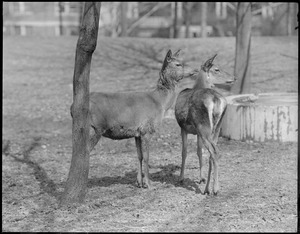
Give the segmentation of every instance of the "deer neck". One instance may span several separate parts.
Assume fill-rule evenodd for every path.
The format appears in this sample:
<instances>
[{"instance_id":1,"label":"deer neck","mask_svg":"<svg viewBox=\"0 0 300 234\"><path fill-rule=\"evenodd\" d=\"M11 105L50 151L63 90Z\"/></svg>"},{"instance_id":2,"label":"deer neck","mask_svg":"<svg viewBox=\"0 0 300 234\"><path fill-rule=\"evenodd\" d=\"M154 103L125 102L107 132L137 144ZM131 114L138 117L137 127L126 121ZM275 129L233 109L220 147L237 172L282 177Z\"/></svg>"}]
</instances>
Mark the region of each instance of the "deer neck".
<instances>
[{"instance_id":1,"label":"deer neck","mask_svg":"<svg viewBox=\"0 0 300 234\"><path fill-rule=\"evenodd\" d=\"M155 90L157 97L162 106L165 111L171 108L174 103L176 99L176 91L177 83L174 79L170 78L169 77L164 75L160 72L160 77L158 81L157 86Z\"/></svg>"},{"instance_id":2,"label":"deer neck","mask_svg":"<svg viewBox=\"0 0 300 234\"><path fill-rule=\"evenodd\" d=\"M211 87L208 82L205 81L207 76L208 76L210 75L206 72L202 70L201 70L197 76L197 79L196 77L195 83L193 88L196 89L202 89L209 88Z\"/></svg>"},{"instance_id":3,"label":"deer neck","mask_svg":"<svg viewBox=\"0 0 300 234\"><path fill-rule=\"evenodd\" d=\"M159 74L159 79L157 85L157 87L158 89L167 90L175 89L177 82L172 77L173 74L167 71L160 71Z\"/></svg>"}]
</instances>

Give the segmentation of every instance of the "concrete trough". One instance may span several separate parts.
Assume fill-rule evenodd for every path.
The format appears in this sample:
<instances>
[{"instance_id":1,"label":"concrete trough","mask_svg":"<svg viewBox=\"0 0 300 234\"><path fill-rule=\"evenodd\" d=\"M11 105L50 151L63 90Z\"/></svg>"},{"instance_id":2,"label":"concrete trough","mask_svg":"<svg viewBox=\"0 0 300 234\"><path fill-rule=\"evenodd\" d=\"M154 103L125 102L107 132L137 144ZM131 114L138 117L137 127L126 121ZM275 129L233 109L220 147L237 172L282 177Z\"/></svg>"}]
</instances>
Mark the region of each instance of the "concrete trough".
<instances>
[{"instance_id":1,"label":"concrete trough","mask_svg":"<svg viewBox=\"0 0 300 234\"><path fill-rule=\"evenodd\" d=\"M251 94L237 95L226 97L228 104L226 112L223 121L220 135L231 139L252 142L264 142L268 141L283 142L298 142L298 93L263 93L258 95Z\"/></svg>"}]
</instances>

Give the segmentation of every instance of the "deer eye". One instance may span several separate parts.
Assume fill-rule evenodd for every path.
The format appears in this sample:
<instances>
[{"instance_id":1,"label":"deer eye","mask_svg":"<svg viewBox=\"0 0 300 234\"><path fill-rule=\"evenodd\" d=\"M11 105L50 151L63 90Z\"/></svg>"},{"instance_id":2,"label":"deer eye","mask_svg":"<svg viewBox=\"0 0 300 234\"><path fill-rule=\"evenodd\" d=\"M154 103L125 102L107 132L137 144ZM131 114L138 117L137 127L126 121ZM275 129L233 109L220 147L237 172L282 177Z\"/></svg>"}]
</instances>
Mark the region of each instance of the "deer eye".
<instances>
[{"instance_id":1,"label":"deer eye","mask_svg":"<svg viewBox=\"0 0 300 234\"><path fill-rule=\"evenodd\" d=\"M217 68L213 69L217 72L221 71Z\"/></svg>"},{"instance_id":2,"label":"deer eye","mask_svg":"<svg viewBox=\"0 0 300 234\"><path fill-rule=\"evenodd\" d=\"M176 64L176 66L182 66L182 64Z\"/></svg>"}]
</instances>

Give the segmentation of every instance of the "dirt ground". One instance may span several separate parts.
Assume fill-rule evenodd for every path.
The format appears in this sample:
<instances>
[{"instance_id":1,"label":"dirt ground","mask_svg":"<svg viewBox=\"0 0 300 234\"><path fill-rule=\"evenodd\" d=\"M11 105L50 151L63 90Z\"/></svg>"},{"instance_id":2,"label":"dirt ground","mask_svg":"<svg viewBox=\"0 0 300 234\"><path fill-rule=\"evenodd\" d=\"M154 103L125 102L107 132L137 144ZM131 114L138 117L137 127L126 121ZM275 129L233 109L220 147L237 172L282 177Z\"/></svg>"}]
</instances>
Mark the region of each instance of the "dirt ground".
<instances>
[{"instance_id":1,"label":"dirt ground","mask_svg":"<svg viewBox=\"0 0 300 234\"><path fill-rule=\"evenodd\" d=\"M3 111L2 156L2 231L31 232L70 232L74 231L87 232L142 232L177 232L181 231L200 232L296 232L298 227L297 197L298 165L298 143L248 143L220 138L218 145L222 154L220 162L220 193L216 196L205 196L201 194L205 185L198 185L199 171L195 137L189 136L184 185L178 182L181 162L181 148L180 129L174 119L164 119L162 126L152 137L150 152L150 176L153 186L152 190L137 188L135 184L137 169L137 155L133 139L118 141L103 138L91 153L88 189L85 204L59 208L58 203L68 175L72 153L71 130L72 121L69 112L69 108L72 102L72 80L77 37L40 38L22 37L3 37ZM90 83L90 91L125 91L145 90L153 88L158 78L158 72L165 54L170 47L173 51L182 48L184 61L192 66L198 66L213 54L219 53L215 61L229 72L233 72L235 47L235 38L180 39L100 38L96 50L93 55ZM253 92L298 92L298 37L253 37L252 42L252 82ZM208 153L204 149L205 176L208 168Z\"/></svg>"}]
</instances>

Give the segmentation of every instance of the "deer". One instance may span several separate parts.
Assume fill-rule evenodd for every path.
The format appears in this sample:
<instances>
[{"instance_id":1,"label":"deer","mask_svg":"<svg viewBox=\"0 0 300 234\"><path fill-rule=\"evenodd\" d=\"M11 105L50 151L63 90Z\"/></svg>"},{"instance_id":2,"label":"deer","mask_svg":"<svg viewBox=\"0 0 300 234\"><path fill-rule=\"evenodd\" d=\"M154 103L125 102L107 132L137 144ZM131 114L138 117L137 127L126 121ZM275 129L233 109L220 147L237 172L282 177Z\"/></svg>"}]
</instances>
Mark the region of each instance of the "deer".
<instances>
[{"instance_id":1,"label":"deer","mask_svg":"<svg viewBox=\"0 0 300 234\"><path fill-rule=\"evenodd\" d=\"M175 105L175 117L181 129L182 147L182 157L181 170L179 180L182 184L184 181L184 171L187 154L187 135L190 134L197 135L197 154L199 159L200 173L200 179L199 184L206 182L205 178L203 176L203 171L202 150L203 144L209 153L209 168L207 181L204 192L203 194L210 194L209 186L212 168L212 163L214 167L214 179L213 192L216 196L219 189L218 172L219 151L217 145L222 119L225 113L227 106L226 98L214 89L214 84L226 84L230 85L235 81L235 77L224 71L219 69L217 65L213 64L213 61L217 55L217 53L202 65L198 74L197 72L195 83L193 87L182 90L178 95Z\"/></svg>"},{"instance_id":2,"label":"deer","mask_svg":"<svg viewBox=\"0 0 300 234\"><path fill-rule=\"evenodd\" d=\"M114 92L110 93L100 92L90 92L89 119L93 134L90 135L89 142L89 152L91 152L99 141L102 136L114 140L119 140L131 138L135 138L135 143L137 151L138 160L137 183L137 187L147 188L151 188L151 183L149 177L149 141L151 136L162 122L165 112L174 105L177 95L176 88L180 80L190 77L200 71L184 64L179 57L180 50L173 54L171 50L168 50L159 73L159 78L155 88L149 91L129 92ZM142 164L144 161L144 181L142 175ZM72 105L71 107L71 116L72 114Z\"/></svg>"}]
</instances>

